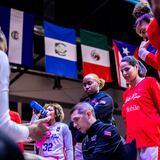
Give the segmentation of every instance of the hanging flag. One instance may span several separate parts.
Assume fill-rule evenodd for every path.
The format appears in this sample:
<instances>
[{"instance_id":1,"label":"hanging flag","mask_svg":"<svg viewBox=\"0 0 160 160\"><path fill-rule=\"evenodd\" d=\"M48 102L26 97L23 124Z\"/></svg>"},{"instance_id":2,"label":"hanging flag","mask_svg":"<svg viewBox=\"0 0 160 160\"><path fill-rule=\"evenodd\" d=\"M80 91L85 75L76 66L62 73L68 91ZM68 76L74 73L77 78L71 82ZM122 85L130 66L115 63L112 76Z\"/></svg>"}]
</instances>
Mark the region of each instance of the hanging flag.
<instances>
[{"instance_id":1,"label":"hanging flag","mask_svg":"<svg viewBox=\"0 0 160 160\"><path fill-rule=\"evenodd\" d=\"M24 12L14 9L0 6L0 25L2 30L6 36L8 44L8 53L9 61L12 63L23 65L32 66L33 64L33 36L34 20L34 16L28 13Z\"/></svg>"},{"instance_id":2,"label":"hanging flag","mask_svg":"<svg viewBox=\"0 0 160 160\"><path fill-rule=\"evenodd\" d=\"M127 87L125 79L123 77L121 72L120 71L120 62L122 58L128 55L134 56L134 57L138 59L138 47L135 46L127 43L115 40L113 40L113 45L115 56L116 67L117 73L118 83L120 87L124 87L125 88Z\"/></svg>"},{"instance_id":3,"label":"hanging flag","mask_svg":"<svg viewBox=\"0 0 160 160\"><path fill-rule=\"evenodd\" d=\"M90 73L94 73L98 75L99 77L104 79L107 82L112 82L111 70L110 65L110 59L109 52L107 49L107 37L106 37L103 35L96 33L80 29L81 48L82 52L83 70L83 76L84 76Z\"/></svg>"},{"instance_id":4,"label":"hanging flag","mask_svg":"<svg viewBox=\"0 0 160 160\"><path fill-rule=\"evenodd\" d=\"M58 26L50 23L46 21L44 21L45 39L45 53L46 57L45 58L46 68L46 72L56 74L60 76L63 76L71 78L77 78L77 62L76 43L76 33L74 29L70 29Z\"/></svg>"}]
</instances>

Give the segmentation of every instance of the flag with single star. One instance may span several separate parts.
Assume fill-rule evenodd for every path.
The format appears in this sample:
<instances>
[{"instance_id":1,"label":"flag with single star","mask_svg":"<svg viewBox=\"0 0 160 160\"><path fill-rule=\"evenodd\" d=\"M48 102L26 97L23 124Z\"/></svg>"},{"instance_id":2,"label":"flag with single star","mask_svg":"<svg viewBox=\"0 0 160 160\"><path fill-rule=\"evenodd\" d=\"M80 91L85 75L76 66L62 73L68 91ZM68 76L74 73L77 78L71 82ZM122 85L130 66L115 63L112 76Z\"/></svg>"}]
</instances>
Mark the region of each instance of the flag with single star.
<instances>
[{"instance_id":1,"label":"flag with single star","mask_svg":"<svg viewBox=\"0 0 160 160\"><path fill-rule=\"evenodd\" d=\"M101 34L81 29L80 31L81 49L82 53L83 71L83 76L84 76L90 73L94 73L98 75L99 77L104 79L106 83L107 82L112 82L110 59L110 54L108 50L107 49L108 44L107 37Z\"/></svg>"},{"instance_id":2,"label":"flag with single star","mask_svg":"<svg viewBox=\"0 0 160 160\"><path fill-rule=\"evenodd\" d=\"M127 43L126 42L122 42L117 40L113 40L113 46L115 58L116 66L117 74L118 84L121 88L122 87L126 88L127 87L126 82L122 75L120 71L120 62L122 58L129 55L132 56L136 57L138 60L138 47Z\"/></svg>"}]
</instances>

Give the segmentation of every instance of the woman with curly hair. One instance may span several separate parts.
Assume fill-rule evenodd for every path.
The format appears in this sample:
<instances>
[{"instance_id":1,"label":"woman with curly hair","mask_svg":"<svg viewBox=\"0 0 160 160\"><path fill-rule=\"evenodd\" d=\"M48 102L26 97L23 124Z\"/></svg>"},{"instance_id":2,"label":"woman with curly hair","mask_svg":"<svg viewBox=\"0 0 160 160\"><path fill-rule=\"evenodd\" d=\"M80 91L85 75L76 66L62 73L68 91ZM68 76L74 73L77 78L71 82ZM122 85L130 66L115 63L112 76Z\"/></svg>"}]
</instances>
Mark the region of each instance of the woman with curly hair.
<instances>
[{"instance_id":1,"label":"woman with curly hair","mask_svg":"<svg viewBox=\"0 0 160 160\"><path fill-rule=\"evenodd\" d=\"M47 124L50 129L48 133L47 132L47 137L45 134L45 139L43 139L42 144L38 146L39 150L39 155L48 159L49 160L73 160L73 153L72 136L70 131L68 125L62 122L64 118L64 114L63 109L61 105L57 103L52 103L50 104L45 104L44 109L46 109L47 113L47 116L50 116L51 118Z\"/></svg>"}]
</instances>

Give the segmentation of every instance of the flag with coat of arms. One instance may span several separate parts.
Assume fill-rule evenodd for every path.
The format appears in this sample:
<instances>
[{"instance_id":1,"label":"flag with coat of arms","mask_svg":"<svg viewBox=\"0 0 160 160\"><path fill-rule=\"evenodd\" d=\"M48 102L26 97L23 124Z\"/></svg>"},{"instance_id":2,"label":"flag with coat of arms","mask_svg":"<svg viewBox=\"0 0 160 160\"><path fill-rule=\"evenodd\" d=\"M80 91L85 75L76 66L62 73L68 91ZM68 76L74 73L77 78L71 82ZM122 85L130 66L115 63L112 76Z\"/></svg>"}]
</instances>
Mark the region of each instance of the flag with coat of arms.
<instances>
[{"instance_id":1,"label":"flag with coat of arms","mask_svg":"<svg viewBox=\"0 0 160 160\"><path fill-rule=\"evenodd\" d=\"M113 40L113 46L115 58L116 66L117 74L118 84L121 88L122 87L126 88L127 87L125 79L124 79L120 70L120 63L122 58L129 55L132 56L133 56L138 59L138 47L127 43L125 42L120 41L116 40Z\"/></svg>"},{"instance_id":2,"label":"flag with coat of arms","mask_svg":"<svg viewBox=\"0 0 160 160\"><path fill-rule=\"evenodd\" d=\"M28 66L32 66L33 64L33 37L34 21L34 17L32 14L18 10L11 8L0 6L0 24L1 28L5 35L8 43L8 54L9 62L22 65Z\"/></svg>"},{"instance_id":3,"label":"flag with coat of arms","mask_svg":"<svg viewBox=\"0 0 160 160\"><path fill-rule=\"evenodd\" d=\"M75 29L66 28L64 27L58 26L52 23L45 21L44 22L45 43L45 64L46 72L55 74L56 75L62 76L75 79L77 78L77 62L76 43L76 34Z\"/></svg>"},{"instance_id":4,"label":"flag with coat of arms","mask_svg":"<svg viewBox=\"0 0 160 160\"><path fill-rule=\"evenodd\" d=\"M84 76L90 73L94 73L98 75L99 77L104 79L106 83L107 82L112 82L111 70L110 61L110 57L109 52L107 49L107 37L103 35L85 30L81 29L80 32L81 49L82 53L83 71L83 76Z\"/></svg>"}]
</instances>

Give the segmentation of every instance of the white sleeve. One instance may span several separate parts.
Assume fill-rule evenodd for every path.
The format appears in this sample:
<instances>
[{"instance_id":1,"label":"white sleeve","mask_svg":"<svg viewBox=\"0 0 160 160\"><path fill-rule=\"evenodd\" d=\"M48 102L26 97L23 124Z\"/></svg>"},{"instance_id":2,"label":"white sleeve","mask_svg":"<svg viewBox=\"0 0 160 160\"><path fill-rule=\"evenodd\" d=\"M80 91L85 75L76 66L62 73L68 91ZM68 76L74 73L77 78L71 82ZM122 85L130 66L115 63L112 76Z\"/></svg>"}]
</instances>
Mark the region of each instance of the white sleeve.
<instances>
[{"instance_id":1,"label":"white sleeve","mask_svg":"<svg viewBox=\"0 0 160 160\"><path fill-rule=\"evenodd\" d=\"M73 156L73 145L71 131L70 131L68 126L67 126L65 123L63 127L63 131L64 145L66 153L66 160L73 160L74 159Z\"/></svg>"},{"instance_id":2,"label":"white sleeve","mask_svg":"<svg viewBox=\"0 0 160 160\"><path fill-rule=\"evenodd\" d=\"M145 61L147 56L150 52L148 51L144 48L140 48L138 52L139 57L144 61Z\"/></svg>"},{"instance_id":3,"label":"white sleeve","mask_svg":"<svg viewBox=\"0 0 160 160\"><path fill-rule=\"evenodd\" d=\"M33 114L30 121L30 124L32 124L37 120L39 119L38 115L34 114Z\"/></svg>"},{"instance_id":4,"label":"white sleeve","mask_svg":"<svg viewBox=\"0 0 160 160\"><path fill-rule=\"evenodd\" d=\"M16 123L10 120L9 109L9 94L8 96L9 88L9 81L10 71L8 59L7 55L4 52L0 51L0 130L4 132L12 138L13 140L18 141L22 141L27 139L29 135L29 131L27 127L20 124L16 124Z\"/></svg>"}]
</instances>

